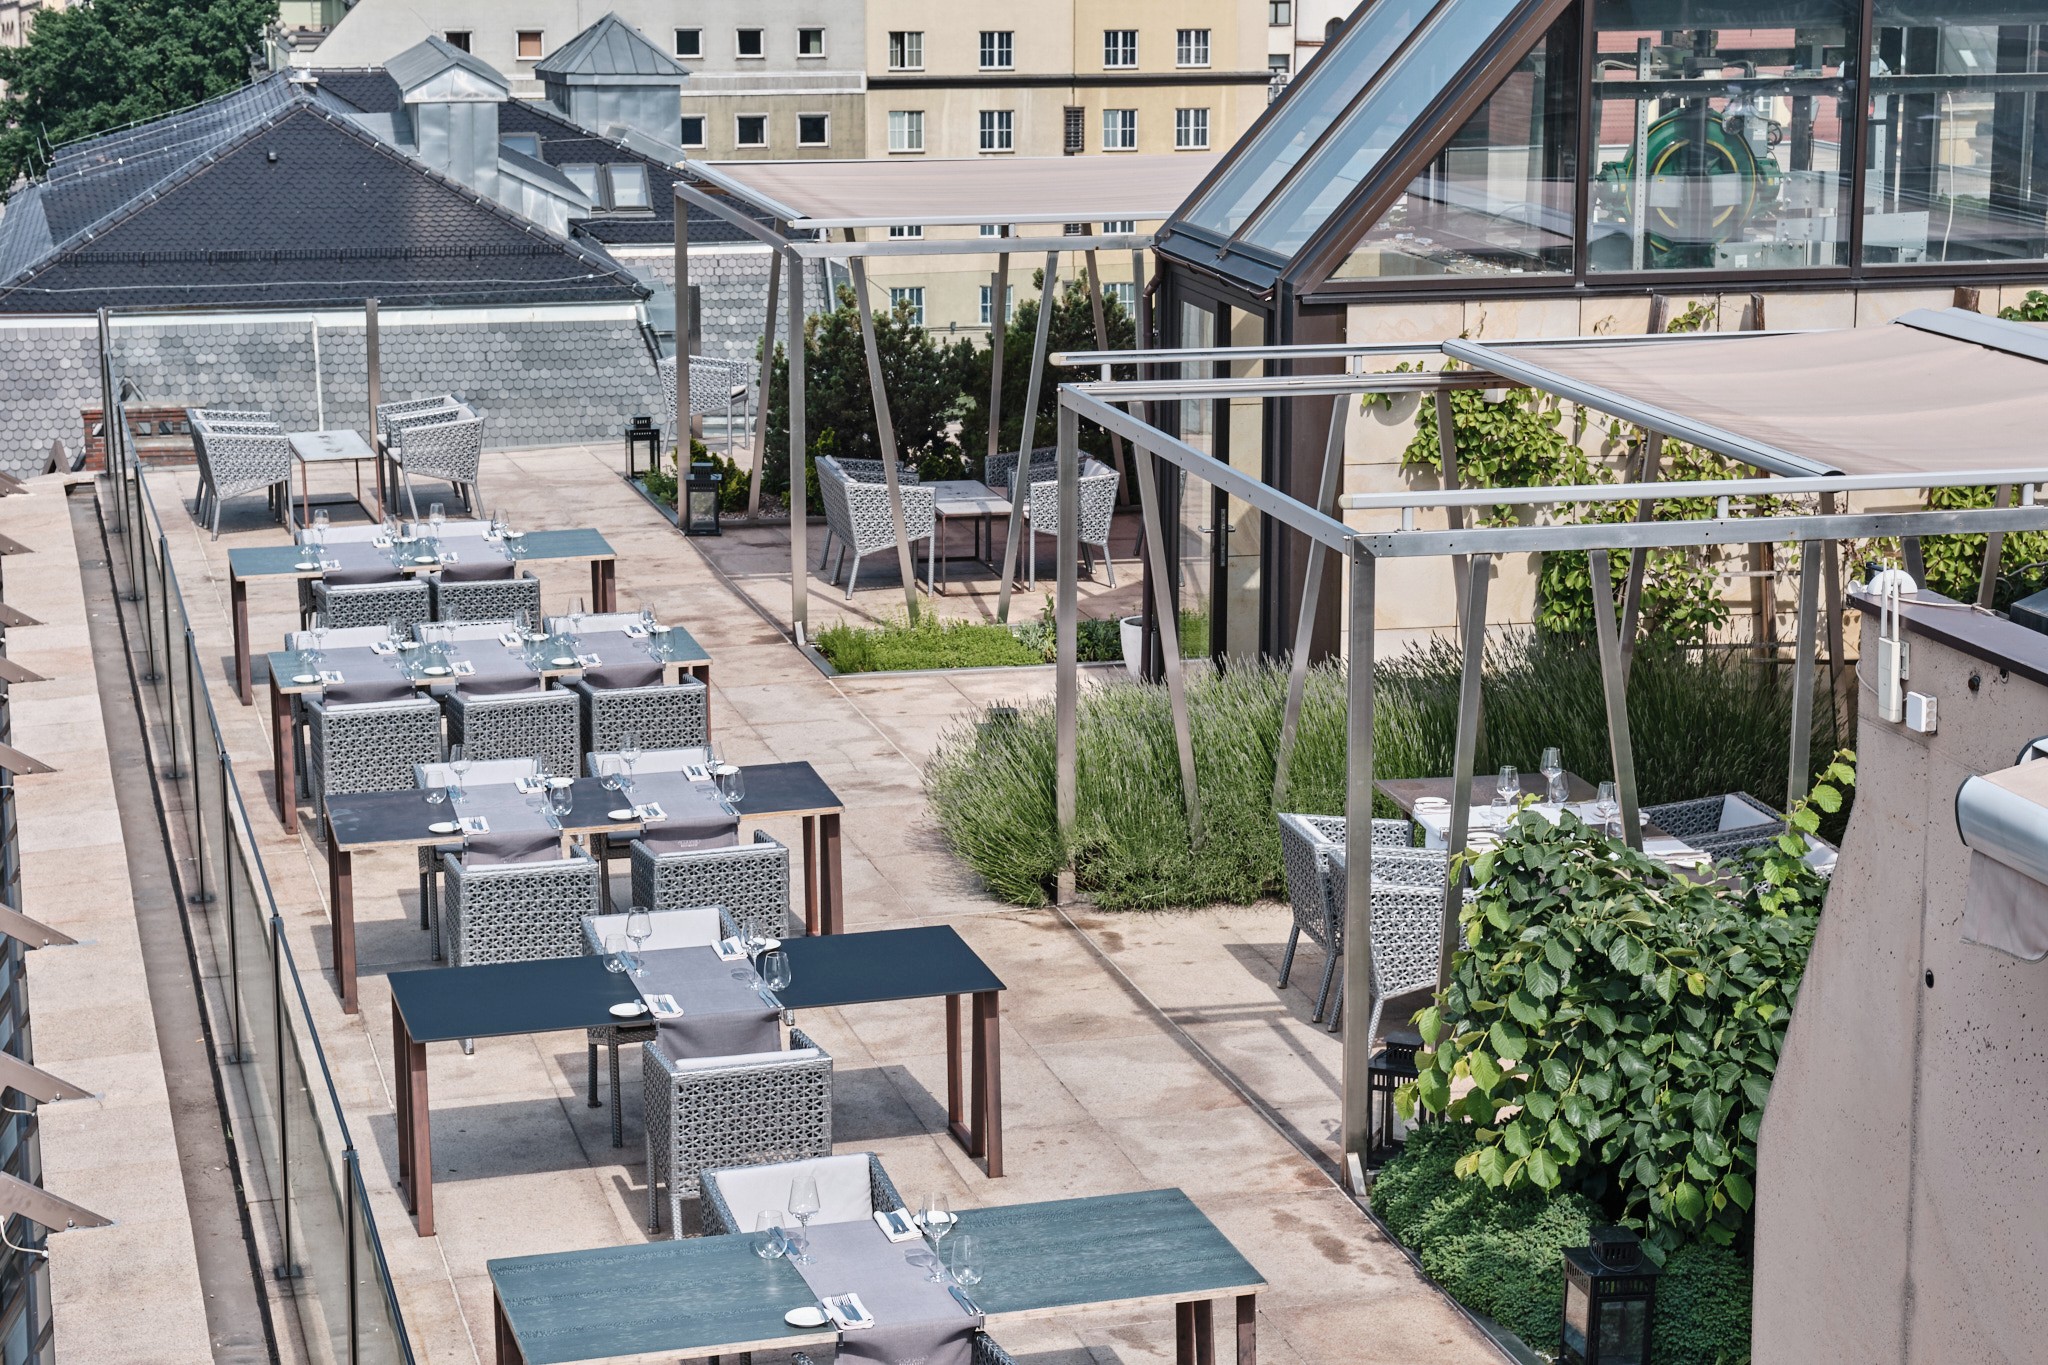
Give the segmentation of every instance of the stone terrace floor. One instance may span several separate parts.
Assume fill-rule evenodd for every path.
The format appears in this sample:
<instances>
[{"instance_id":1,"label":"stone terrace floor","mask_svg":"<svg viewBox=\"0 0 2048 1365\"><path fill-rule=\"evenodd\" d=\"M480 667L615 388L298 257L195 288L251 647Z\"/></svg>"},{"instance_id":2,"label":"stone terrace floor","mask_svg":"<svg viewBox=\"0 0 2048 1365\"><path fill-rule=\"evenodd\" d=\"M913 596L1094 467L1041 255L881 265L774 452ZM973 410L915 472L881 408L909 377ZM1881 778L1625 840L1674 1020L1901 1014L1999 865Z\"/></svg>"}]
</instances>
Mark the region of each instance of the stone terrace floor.
<instances>
[{"instance_id":1,"label":"stone terrace floor","mask_svg":"<svg viewBox=\"0 0 2048 1365\"><path fill-rule=\"evenodd\" d=\"M713 655L713 732L737 762L809 759L845 800L846 901L850 928L951 922L1003 979L1006 1178L990 1181L944 1133L943 1064L932 1002L806 1013L801 1021L835 1057L835 1136L840 1151L876 1150L907 1197L942 1188L962 1207L1179 1185L1227 1232L1273 1286L1260 1300L1260 1353L1266 1362L1476 1362L1502 1359L1334 1183L1339 1044L1306 1016L1322 963L1311 947L1286 993L1272 986L1287 919L1279 905L1142 915L1012 908L993 901L943 847L921 788L921 769L941 731L991 704L1049 692L1050 669L827 679L699 552L619 479L614 449L567 447L487 456L487 497L526 527L598 525L618 550L621 604L647 602L690 629ZM251 815L300 963L321 965L306 991L356 1137L404 1313L423 1363L490 1359L489 1258L626 1243L648 1237L636 1056L626 1051L626 1147L610 1147L607 1110L585 1107L585 1040L578 1034L480 1041L471 1057L450 1046L431 1049L437 1237L419 1239L397 1196L387 972L429 966L411 851L356 859L362 1013L345 1017L326 972L324 855L310 832L288 837L267 808ZM228 548L283 540L254 497L231 504L218 542L175 510L192 503L192 470L150 474L210 673L210 688L242 773L269 776L265 705L238 706L229 687ZM997 1338L1031 1365L1171 1359L1171 1313L1095 1313L1001 1326ZM254 586L249 607L259 652L297 624L289 587ZM540 569L551 612L589 587L581 565ZM891 566L873 576L873 599L901 601ZM755 578L752 596L787 610L788 590ZM776 534L748 530L759 551Z\"/></svg>"}]
</instances>

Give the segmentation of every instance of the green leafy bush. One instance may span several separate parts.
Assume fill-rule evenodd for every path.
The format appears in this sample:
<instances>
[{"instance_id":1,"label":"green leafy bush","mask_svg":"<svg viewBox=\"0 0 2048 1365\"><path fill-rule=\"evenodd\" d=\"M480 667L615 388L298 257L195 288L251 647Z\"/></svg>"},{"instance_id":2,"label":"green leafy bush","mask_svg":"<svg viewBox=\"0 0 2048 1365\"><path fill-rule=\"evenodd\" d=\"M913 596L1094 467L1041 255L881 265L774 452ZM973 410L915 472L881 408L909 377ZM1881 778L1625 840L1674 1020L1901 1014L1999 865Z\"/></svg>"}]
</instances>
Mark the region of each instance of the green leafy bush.
<instances>
[{"instance_id":1,"label":"green leafy bush","mask_svg":"<svg viewBox=\"0 0 2048 1365\"><path fill-rule=\"evenodd\" d=\"M1613 1191L1623 1222L1639 1230L1654 1257L1694 1240L1733 1245L1753 1203L1757 1131L1825 893L1826 881L1800 861L1821 811L1839 810L1854 769L1838 759L1792 816L1794 831L1744 856L1734 887L1686 878L1567 815L1556 825L1527 813L1471 865L1476 894L1461 914L1466 949L1454 955L1448 988L1417 1019L1425 1044L1420 1077L1400 1092L1405 1114L1421 1109L1474 1124L1475 1147L1459 1159L1458 1174L1504 1188L1562 1189L1578 1182ZM1469 1079L1472 1088L1453 1099L1453 1083Z\"/></svg>"},{"instance_id":2,"label":"green leafy bush","mask_svg":"<svg viewBox=\"0 0 2048 1365\"><path fill-rule=\"evenodd\" d=\"M1024 643L1005 625L943 620L926 610L915 625L901 621L870 627L838 623L818 633L814 644L841 674L943 668L997 667L1039 664L1044 661L1037 649Z\"/></svg>"},{"instance_id":3,"label":"green leafy bush","mask_svg":"<svg viewBox=\"0 0 2048 1365\"><path fill-rule=\"evenodd\" d=\"M2021 302L2000 310L1999 316L2004 319L2034 322L2048 322L2048 294L2040 290L2029 290Z\"/></svg>"},{"instance_id":4,"label":"green leafy bush","mask_svg":"<svg viewBox=\"0 0 2048 1365\"><path fill-rule=\"evenodd\" d=\"M750 476L747 470L723 456L710 452L702 442L692 439L692 461L709 460L720 472L720 510L728 514L743 511L748 503ZM640 475L640 482L650 497L670 508L675 507L678 493L677 478L671 455Z\"/></svg>"},{"instance_id":5,"label":"green leafy bush","mask_svg":"<svg viewBox=\"0 0 2048 1365\"><path fill-rule=\"evenodd\" d=\"M1751 1313L1753 1278L1749 1267L1732 1248L1696 1243L1679 1247L1667 1256L1658 1285L1653 1324L1653 1359L1660 1365L1747 1365L1751 1357Z\"/></svg>"}]
</instances>

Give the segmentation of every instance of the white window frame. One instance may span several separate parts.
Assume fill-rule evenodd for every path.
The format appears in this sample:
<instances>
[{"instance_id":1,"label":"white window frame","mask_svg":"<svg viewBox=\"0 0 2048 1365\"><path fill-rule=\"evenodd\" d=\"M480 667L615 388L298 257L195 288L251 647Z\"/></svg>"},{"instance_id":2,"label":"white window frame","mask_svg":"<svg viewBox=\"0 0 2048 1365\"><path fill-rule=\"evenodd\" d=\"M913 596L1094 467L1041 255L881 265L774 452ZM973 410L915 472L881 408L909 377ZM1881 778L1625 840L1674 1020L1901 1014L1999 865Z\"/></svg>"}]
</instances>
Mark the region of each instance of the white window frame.
<instances>
[{"instance_id":1,"label":"white window frame","mask_svg":"<svg viewBox=\"0 0 2048 1365\"><path fill-rule=\"evenodd\" d=\"M701 60L703 56L703 30L699 28L679 28L674 30L675 42L675 50L673 55L682 60ZM686 33L694 37L694 51L686 52L682 50L682 38Z\"/></svg>"},{"instance_id":2,"label":"white window frame","mask_svg":"<svg viewBox=\"0 0 2048 1365\"><path fill-rule=\"evenodd\" d=\"M708 116L701 114L687 114L681 116L679 127L679 145L686 148L701 148L705 146L708 133ZM697 135L694 141L689 140L686 132L687 126L693 120L697 126Z\"/></svg>"},{"instance_id":3,"label":"white window frame","mask_svg":"<svg viewBox=\"0 0 2048 1365\"><path fill-rule=\"evenodd\" d=\"M1103 110L1101 148L1105 152L1135 152L1137 148L1137 110L1133 108L1105 109Z\"/></svg>"},{"instance_id":4,"label":"white window frame","mask_svg":"<svg viewBox=\"0 0 2048 1365\"><path fill-rule=\"evenodd\" d=\"M985 71L1009 71L1015 69L1015 30L982 30L979 37L978 48L979 69Z\"/></svg>"},{"instance_id":5,"label":"white window frame","mask_svg":"<svg viewBox=\"0 0 2048 1365\"><path fill-rule=\"evenodd\" d=\"M981 284L979 288L979 326L988 327L993 326L991 316L992 284ZM1015 317L1015 285L1006 285L1003 325L1007 326Z\"/></svg>"},{"instance_id":6,"label":"white window frame","mask_svg":"<svg viewBox=\"0 0 2048 1365\"><path fill-rule=\"evenodd\" d=\"M473 36L474 30L446 30L441 34L443 41L463 52L469 52L473 45ZM457 41L458 36L461 41Z\"/></svg>"},{"instance_id":7,"label":"white window frame","mask_svg":"<svg viewBox=\"0 0 2048 1365\"><path fill-rule=\"evenodd\" d=\"M984 154L1009 154L1015 151L1015 111L1010 109L982 110L978 112L978 150Z\"/></svg>"},{"instance_id":8,"label":"white window frame","mask_svg":"<svg viewBox=\"0 0 2048 1365\"><path fill-rule=\"evenodd\" d=\"M925 30L904 30L900 31L889 31L887 57L889 71L920 71L925 69L924 42Z\"/></svg>"},{"instance_id":9,"label":"white window frame","mask_svg":"<svg viewBox=\"0 0 2048 1365\"><path fill-rule=\"evenodd\" d=\"M888 226L887 235L889 240L922 240L924 236L924 227L920 224L897 224Z\"/></svg>"},{"instance_id":10,"label":"white window frame","mask_svg":"<svg viewBox=\"0 0 2048 1365\"><path fill-rule=\"evenodd\" d=\"M1136 233L1136 220L1104 220L1100 225L1100 230L1103 235L1123 235Z\"/></svg>"},{"instance_id":11,"label":"white window frame","mask_svg":"<svg viewBox=\"0 0 2048 1365\"><path fill-rule=\"evenodd\" d=\"M750 113L734 113L734 145L738 148L766 148L769 144L770 139L769 116L766 112L754 112ZM762 136L760 142L750 142L743 140L741 128L744 120L758 118L761 122Z\"/></svg>"},{"instance_id":12,"label":"white window frame","mask_svg":"<svg viewBox=\"0 0 2048 1365\"><path fill-rule=\"evenodd\" d=\"M925 326L925 287L920 286L889 286L890 311L893 315L900 304L908 302L910 306L912 324L921 327Z\"/></svg>"},{"instance_id":13,"label":"white window frame","mask_svg":"<svg viewBox=\"0 0 2048 1365\"><path fill-rule=\"evenodd\" d=\"M797 113L797 146L807 148L831 147L831 118L829 112L819 111L811 111ZM816 118L824 121L824 138L819 141L806 141L803 134L804 120L810 118Z\"/></svg>"},{"instance_id":14,"label":"white window frame","mask_svg":"<svg viewBox=\"0 0 2048 1365\"><path fill-rule=\"evenodd\" d=\"M1269 0L1269 27L1292 27L1294 21L1292 0Z\"/></svg>"},{"instance_id":15,"label":"white window frame","mask_svg":"<svg viewBox=\"0 0 2048 1365\"><path fill-rule=\"evenodd\" d=\"M797 60L823 61L827 54L826 39L826 30L823 26L808 25L797 28ZM814 52L804 51L805 34L816 33L818 41L818 49Z\"/></svg>"},{"instance_id":16,"label":"white window frame","mask_svg":"<svg viewBox=\"0 0 2048 1365\"><path fill-rule=\"evenodd\" d=\"M1139 65L1138 54L1138 31L1134 29L1104 30L1103 57L1103 69L1108 70L1123 70L1134 69Z\"/></svg>"},{"instance_id":17,"label":"white window frame","mask_svg":"<svg viewBox=\"0 0 2048 1365\"><path fill-rule=\"evenodd\" d=\"M1204 28L1177 29L1176 36L1176 67L1184 69L1198 69L1210 67L1212 59L1212 30Z\"/></svg>"},{"instance_id":18,"label":"white window frame","mask_svg":"<svg viewBox=\"0 0 2048 1365\"><path fill-rule=\"evenodd\" d=\"M766 29L759 27L739 27L734 30L735 37L734 58L739 61L766 61ZM742 51L742 34L755 34L759 42L760 50L750 54Z\"/></svg>"},{"instance_id":19,"label":"white window frame","mask_svg":"<svg viewBox=\"0 0 2048 1365\"><path fill-rule=\"evenodd\" d=\"M1174 146L1175 150L1207 151L1211 147L1210 112L1209 107L1190 107L1175 109L1175 125Z\"/></svg>"},{"instance_id":20,"label":"white window frame","mask_svg":"<svg viewBox=\"0 0 2048 1365\"><path fill-rule=\"evenodd\" d=\"M539 30L515 30L515 59L522 62L530 62L542 60L546 55L548 50L545 37L546 29ZM524 37L530 34L538 40L538 51L531 57L519 54L519 46Z\"/></svg>"},{"instance_id":21,"label":"white window frame","mask_svg":"<svg viewBox=\"0 0 2048 1365\"><path fill-rule=\"evenodd\" d=\"M1001 225L990 223L979 224L979 235L985 237L997 237L1001 235Z\"/></svg>"},{"instance_id":22,"label":"white window frame","mask_svg":"<svg viewBox=\"0 0 2048 1365\"><path fill-rule=\"evenodd\" d=\"M1102 287L1106 298L1116 298L1128 316L1135 318L1137 287L1135 283L1130 281L1105 281Z\"/></svg>"},{"instance_id":23,"label":"white window frame","mask_svg":"<svg viewBox=\"0 0 2048 1365\"><path fill-rule=\"evenodd\" d=\"M922 154L925 150L925 110L889 110L887 116L887 149L890 154Z\"/></svg>"}]
</instances>

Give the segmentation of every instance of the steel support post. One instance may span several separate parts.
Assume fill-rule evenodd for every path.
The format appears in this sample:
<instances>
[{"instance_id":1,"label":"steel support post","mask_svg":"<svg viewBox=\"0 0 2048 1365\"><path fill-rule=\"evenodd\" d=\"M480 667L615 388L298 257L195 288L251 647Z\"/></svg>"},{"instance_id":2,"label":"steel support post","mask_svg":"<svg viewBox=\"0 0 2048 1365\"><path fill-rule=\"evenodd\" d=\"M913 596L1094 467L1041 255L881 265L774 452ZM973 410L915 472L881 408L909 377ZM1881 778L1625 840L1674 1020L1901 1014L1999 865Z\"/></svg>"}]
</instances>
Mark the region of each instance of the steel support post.
<instances>
[{"instance_id":1,"label":"steel support post","mask_svg":"<svg viewBox=\"0 0 2048 1365\"><path fill-rule=\"evenodd\" d=\"M783 266L781 253L771 250L769 254L769 268L766 319L762 336L758 394L749 487L748 514L749 518L758 517L764 466L773 359L780 302L779 289Z\"/></svg>"},{"instance_id":2,"label":"steel support post","mask_svg":"<svg viewBox=\"0 0 2048 1365\"><path fill-rule=\"evenodd\" d=\"M1058 490L1058 563L1056 601L1056 735L1057 753L1056 812L1064 848L1072 848L1077 811L1078 607L1077 567L1079 526L1078 491L1079 413L1061 404L1056 415ZM1072 861L1063 859L1058 879L1058 903L1071 903L1075 897Z\"/></svg>"},{"instance_id":3,"label":"steel support post","mask_svg":"<svg viewBox=\"0 0 2048 1365\"><path fill-rule=\"evenodd\" d=\"M676 321L675 421L676 431L669 433L676 443L677 455L675 506L679 525L687 524L687 488L693 430L692 399L689 366L691 346L691 315L689 273L689 235L687 206L679 205L675 217L673 260Z\"/></svg>"},{"instance_id":4,"label":"steel support post","mask_svg":"<svg viewBox=\"0 0 2048 1365\"><path fill-rule=\"evenodd\" d=\"M898 465L899 458L868 291L864 257L854 256L850 261L858 316L863 338L873 409L908 619L914 625L919 615L917 585L904 514Z\"/></svg>"},{"instance_id":5,"label":"steel support post","mask_svg":"<svg viewBox=\"0 0 2048 1365\"><path fill-rule=\"evenodd\" d=\"M2002 553L2004 533L1994 531L1987 535L1980 574L1980 582L1976 605L1987 611L1992 608ZM1997 486L1993 506L2001 509L2011 506L2013 488L2009 483Z\"/></svg>"},{"instance_id":6,"label":"steel support post","mask_svg":"<svg viewBox=\"0 0 2048 1365\"><path fill-rule=\"evenodd\" d=\"M1831 691L1835 700L1830 712L1840 719L1844 663L1842 566L1839 541L1829 539L1823 542L1823 599L1825 614L1825 627L1822 636L1828 651ZM1822 513L1831 515L1836 511L1837 499L1833 494L1822 493L1819 504ZM1837 742L1841 739L1837 725Z\"/></svg>"},{"instance_id":7,"label":"steel support post","mask_svg":"<svg viewBox=\"0 0 2048 1365\"><path fill-rule=\"evenodd\" d=\"M985 483L989 463L1000 451L1003 404L1003 374L1007 337L1010 253L1003 251L998 253L996 267L991 276L990 335L991 357L991 381L986 456L982 472ZM1005 226L999 230L1007 237L1009 229Z\"/></svg>"},{"instance_id":8,"label":"steel support post","mask_svg":"<svg viewBox=\"0 0 2048 1365\"><path fill-rule=\"evenodd\" d=\"M1110 348L1097 252L1091 248L1084 254L1095 338L1098 348L1105 351ZM1124 454L1124 443L1121 435L1111 432L1110 436L1112 457L1122 485L1128 488L1130 477Z\"/></svg>"},{"instance_id":9,"label":"steel support post","mask_svg":"<svg viewBox=\"0 0 2048 1365\"><path fill-rule=\"evenodd\" d=\"M1177 614L1171 598L1152 455L1134 442L1133 451L1150 572L1147 577L1155 609L1183 787L1191 843L1200 843L1202 826L1179 641Z\"/></svg>"},{"instance_id":10,"label":"steel support post","mask_svg":"<svg viewBox=\"0 0 2048 1365\"><path fill-rule=\"evenodd\" d=\"M1009 491L1010 510L997 614L998 620L1007 623L1026 506L1029 498L1031 458L1049 338L1050 319L1056 296L1057 252L1047 252L1043 273L1042 290L1019 444L1019 456Z\"/></svg>"},{"instance_id":11,"label":"steel support post","mask_svg":"<svg viewBox=\"0 0 2048 1365\"><path fill-rule=\"evenodd\" d=\"M1483 666L1487 634L1486 613L1492 557L1484 554L1471 557L1471 597L1461 633L1462 666L1454 747L1450 820L1446 846L1453 857L1465 849L1469 840L1471 796L1482 707ZM1463 869L1455 866L1447 874L1441 921L1438 988L1441 992L1448 984L1452 956L1459 944L1459 912L1462 907Z\"/></svg>"},{"instance_id":12,"label":"steel support post","mask_svg":"<svg viewBox=\"0 0 2048 1365\"><path fill-rule=\"evenodd\" d=\"M1318 607L1326 546L1310 537L1306 559L1302 596L1290 666L1289 685L1277 747L1273 791L1275 810L1286 809L1292 752L1295 744L1309 665L1309 653ZM1330 515L1341 475L1348 402L1340 396L1334 399L1324 463L1318 488L1317 510Z\"/></svg>"},{"instance_id":13,"label":"steel support post","mask_svg":"<svg viewBox=\"0 0 2048 1365\"><path fill-rule=\"evenodd\" d=\"M1350 589L1346 700L1346 924L1343 959L1344 997L1352 1002L1343 1019L1342 1139L1345 1152L1363 1159L1369 1146L1371 1095L1369 1080L1371 1002L1374 977L1371 919L1373 778L1374 638L1376 595L1376 559L1356 546L1350 553Z\"/></svg>"},{"instance_id":14,"label":"steel support post","mask_svg":"<svg viewBox=\"0 0 2048 1365\"><path fill-rule=\"evenodd\" d=\"M1926 570L1920 537L1915 535L1901 538L1902 557L1906 571L1914 580L1916 585L1926 586Z\"/></svg>"},{"instance_id":15,"label":"steel support post","mask_svg":"<svg viewBox=\"0 0 2048 1365\"><path fill-rule=\"evenodd\" d=\"M1624 674L1631 668L1638 630L1642 587L1647 565L1648 549L1639 547L1630 552L1630 560L1624 593L1620 637ZM1655 483L1661 471L1662 434L1651 431L1647 437L1637 480L1643 483ZM1646 496L1638 502L1635 520L1640 523L1652 521L1656 504Z\"/></svg>"},{"instance_id":16,"label":"steel support post","mask_svg":"<svg viewBox=\"0 0 2048 1365\"><path fill-rule=\"evenodd\" d=\"M1589 552L1594 614L1606 713L1609 727L1611 757L1625 842L1639 852L1642 848L1642 835L1626 700L1626 669L1620 651L1611 580L1610 553L1604 549Z\"/></svg>"},{"instance_id":17,"label":"steel support post","mask_svg":"<svg viewBox=\"0 0 2048 1365\"><path fill-rule=\"evenodd\" d=\"M1437 428L1442 480L1446 488L1461 488L1454 417L1450 391L1440 389L1433 394L1433 402ZM1452 556L1456 618L1461 625L1465 619L1471 569L1469 556ZM1448 525L1451 530L1462 530L1465 523L1463 506L1453 505L1447 508Z\"/></svg>"},{"instance_id":18,"label":"steel support post","mask_svg":"<svg viewBox=\"0 0 2048 1365\"><path fill-rule=\"evenodd\" d=\"M807 496L808 462L806 422L806 357L803 262L791 251L784 262L788 278L786 345L788 384L788 510L791 553L792 637L798 644L806 643L808 595L807 543Z\"/></svg>"},{"instance_id":19,"label":"steel support post","mask_svg":"<svg viewBox=\"0 0 2048 1365\"><path fill-rule=\"evenodd\" d=\"M1798 615L1794 628L1794 662L1791 733L1787 793L1788 805L1804 796L1808 785L1815 672L1816 617L1823 574L1819 542L1801 542Z\"/></svg>"},{"instance_id":20,"label":"steel support post","mask_svg":"<svg viewBox=\"0 0 2048 1365\"><path fill-rule=\"evenodd\" d=\"M372 447L376 452L377 486L379 502L378 514L383 517L395 504L395 491L389 487L386 475L387 455L378 447L379 433L377 414L381 401L381 345L379 299L367 297L364 302L366 354L367 434ZM288 485L286 489L286 522L291 525Z\"/></svg>"}]
</instances>

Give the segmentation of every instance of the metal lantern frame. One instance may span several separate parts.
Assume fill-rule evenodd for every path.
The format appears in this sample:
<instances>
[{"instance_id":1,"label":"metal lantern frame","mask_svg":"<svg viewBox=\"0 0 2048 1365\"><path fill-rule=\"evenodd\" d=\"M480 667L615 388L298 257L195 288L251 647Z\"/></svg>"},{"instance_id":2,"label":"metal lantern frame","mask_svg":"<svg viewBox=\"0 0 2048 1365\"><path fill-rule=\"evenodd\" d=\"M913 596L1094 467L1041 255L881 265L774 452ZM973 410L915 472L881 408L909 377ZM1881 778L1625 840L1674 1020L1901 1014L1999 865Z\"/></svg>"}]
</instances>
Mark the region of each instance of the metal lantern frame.
<instances>
[{"instance_id":1,"label":"metal lantern frame","mask_svg":"<svg viewBox=\"0 0 2048 1365\"><path fill-rule=\"evenodd\" d=\"M1591 1246L1563 1248L1565 1289L1560 1334L1559 1365L1648 1365L1652 1345L1657 1282L1663 1270L1642 1256L1636 1235L1617 1229L1595 1229ZM1619 1351L1609 1354L1606 1327L1610 1308L1627 1308L1633 1305L1642 1306L1627 1328L1636 1340L1616 1343ZM1583 1321L1578 1323L1582 1345L1572 1342L1575 1313L1583 1309Z\"/></svg>"},{"instance_id":2,"label":"metal lantern frame","mask_svg":"<svg viewBox=\"0 0 2048 1365\"><path fill-rule=\"evenodd\" d=\"M1145 532L1147 584L1158 628L1190 839L1204 835L1155 461L1247 505L1310 543L1276 766L1276 790L1284 790L1302 704L1326 560L1334 557L1348 583L1346 707L1347 926L1343 962L1345 995L1358 1004L1344 1014L1341 1137L1353 1189L1363 1191L1372 1124L1371 928L1375 611L1381 562L1414 558L1449 559L1458 588L1463 655L1453 781L1451 846L1465 842L1478 726L1489 566L1508 554L1585 553L1591 562L1596 636L1613 765L1626 838L1640 848L1640 820L1625 694L1648 551L1667 548L1795 542L1803 547L1793 660L1794 716L1787 789L1805 790L1818 639L1828 628L1833 666L1840 667L1839 609L1823 622L1819 608L1824 580L1831 608L1842 600L1834 541L1899 536L1914 564L1922 536L1990 533L1986 561L1995 564L2002 533L2048 529L2048 505L2035 497L2048 478L2048 460L2035 467L1744 479L1658 484L1655 462L1663 438L1686 441L1756 467L1797 467L1799 458L1619 392L1574 390L1494 349L1452 340L1439 346L1411 343L1177 349L1063 354L1067 364L1139 366L1139 375L1166 374L1191 361L1265 362L1270 375L1212 379L1152 378L1062 384L1057 394L1056 811L1062 831L1071 836L1076 822L1079 676L1077 660L1080 426L1089 421L1130 443ZM1460 489L1449 401L1452 390L1504 386L1536 387L1635 424L1650 432L1645 462L1627 482L1596 486ZM1131 411L1139 406L1217 399L1333 400L1317 502L1305 503L1207 454ZM1339 496L1348 407L1364 394L1427 393L1437 405L1446 488ZM1837 511L1842 496L1988 484L2019 492L1991 508L1894 511ZM1506 506L1530 511L1592 501L1633 502L1639 515L1633 522L1466 527L1466 508ZM1456 356L1474 369L1360 373L1368 359L1433 352ZM1735 499L1818 494L1820 512L1732 515ZM1650 516L1659 500L1714 498L1716 516L1659 523ZM1441 974L1458 946L1458 888L1446 886ZM1398 518L1398 529L1355 529L1340 518L1345 510ZM1620 611L1611 588L1610 555L1631 556ZM1669 344L1662 336L1577 338L1579 343L1642 347ZM1293 362L1342 360L1343 374L1288 375ZM1058 900L1073 901L1071 868L1059 874ZM1423 512L1442 517L1443 529L1422 529ZM2017 346L2044 345L2029 333Z\"/></svg>"},{"instance_id":3,"label":"metal lantern frame","mask_svg":"<svg viewBox=\"0 0 2048 1365\"><path fill-rule=\"evenodd\" d=\"M722 480L717 465L709 459L692 461L687 469L680 521L685 534L692 536L717 536L722 534L720 525Z\"/></svg>"}]
</instances>

